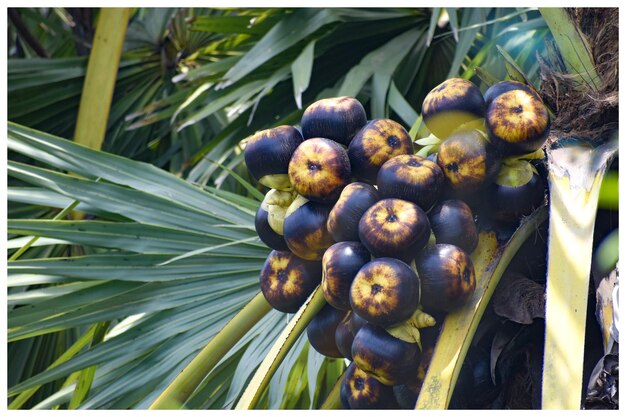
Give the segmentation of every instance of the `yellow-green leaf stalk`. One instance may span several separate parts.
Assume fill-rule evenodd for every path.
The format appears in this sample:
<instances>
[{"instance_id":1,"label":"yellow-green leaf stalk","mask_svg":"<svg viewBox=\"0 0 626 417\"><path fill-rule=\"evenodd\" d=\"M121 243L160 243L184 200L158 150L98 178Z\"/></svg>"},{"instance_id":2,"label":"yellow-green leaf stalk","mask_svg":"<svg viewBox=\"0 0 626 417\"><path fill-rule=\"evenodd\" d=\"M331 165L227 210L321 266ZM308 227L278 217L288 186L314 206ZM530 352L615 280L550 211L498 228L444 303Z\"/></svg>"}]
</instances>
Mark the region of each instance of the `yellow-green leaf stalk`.
<instances>
[{"instance_id":1,"label":"yellow-green leaf stalk","mask_svg":"<svg viewBox=\"0 0 626 417\"><path fill-rule=\"evenodd\" d=\"M542 391L542 409L580 409L582 387L587 300L593 245L593 234L599 193L604 173L611 158L617 150L617 139L594 148L591 143L553 149L549 153L549 171L548 180L551 200L550 209L547 288L546 293L546 331Z\"/></svg>"},{"instance_id":2,"label":"yellow-green leaf stalk","mask_svg":"<svg viewBox=\"0 0 626 417\"><path fill-rule=\"evenodd\" d=\"M99 14L83 87L74 137L75 142L94 149L100 149L104 140L117 74L130 13L130 8L101 8Z\"/></svg>"}]
</instances>

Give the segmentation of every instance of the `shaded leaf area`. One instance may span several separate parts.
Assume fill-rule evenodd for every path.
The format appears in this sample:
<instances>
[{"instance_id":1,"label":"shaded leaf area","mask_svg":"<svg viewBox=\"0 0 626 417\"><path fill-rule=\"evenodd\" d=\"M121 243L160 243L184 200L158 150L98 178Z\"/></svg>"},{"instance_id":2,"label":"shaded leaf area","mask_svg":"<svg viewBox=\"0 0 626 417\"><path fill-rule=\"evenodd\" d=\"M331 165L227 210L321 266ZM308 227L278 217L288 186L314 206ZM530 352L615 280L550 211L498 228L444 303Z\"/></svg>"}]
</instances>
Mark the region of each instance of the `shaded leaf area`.
<instances>
[{"instance_id":1,"label":"shaded leaf area","mask_svg":"<svg viewBox=\"0 0 626 417\"><path fill-rule=\"evenodd\" d=\"M79 146L65 140L13 124L8 128L9 148L39 161L46 168L10 161L10 175L29 186L9 193L9 201L29 205L60 207L76 199L90 216L91 220L10 219L9 233L13 241L33 236L41 237L40 245L27 250L21 259L8 263L9 347L11 359L9 397L35 389L22 403L27 407L47 408L64 407L74 397L78 408L146 408L192 358L258 291L258 273L269 251L258 239L253 224L255 202L222 190L204 190L151 165ZM198 388L203 394L190 400L205 408L231 407L255 369L252 359L260 361L273 340L272 333L281 331L287 321L281 313L271 313L253 329L225 356L208 381L212 384ZM317 377L337 368L335 364L310 355L305 337L282 365L288 371L298 362L302 373L272 380L271 406L279 406L280 393L308 368ZM112 322L102 341L83 348L50 367L89 327L107 321ZM315 402L324 394L326 385L312 380L304 383L302 393L312 390ZM236 373L223 372L236 367ZM81 388L75 392L77 380Z\"/></svg>"}]
</instances>

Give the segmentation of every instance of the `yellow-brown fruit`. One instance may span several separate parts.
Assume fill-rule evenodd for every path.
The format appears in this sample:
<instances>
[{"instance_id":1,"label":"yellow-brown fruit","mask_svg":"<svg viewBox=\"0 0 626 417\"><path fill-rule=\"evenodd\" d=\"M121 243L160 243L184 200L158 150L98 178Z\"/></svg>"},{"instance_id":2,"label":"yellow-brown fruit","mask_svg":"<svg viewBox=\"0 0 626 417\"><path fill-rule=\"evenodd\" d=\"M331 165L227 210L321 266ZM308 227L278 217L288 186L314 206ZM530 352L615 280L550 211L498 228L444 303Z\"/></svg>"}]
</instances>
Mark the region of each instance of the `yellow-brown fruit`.
<instances>
[{"instance_id":1,"label":"yellow-brown fruit","mask_svg":"<svg viewBox=\"0 0 626 417\"><path fill-rule=\"evenodd\" d=\"M431 133L440 139L444 140L454 131L462 125L484 117L485 111L485 105L483 97L477 86L470 81L459 78L452 78L443 82L431 90L424 99L422 107L422 114L424 122Z\"/></svg>"},{"instance_id":2,"label":"yellow-brown fruit","mask_svg":"<svg viewBox=\"0 0 626 417\"><path fill-rule=\"evenodd\" d=\"M351 176L350 162L346 151L336 142L323 138L313 138L304 141L294 152L289 164L288 173L291 184L297 193L312 201L326 203L331 203L336 201L344 187L350 182Z\"/></svg>"},{"instance_id":3,"label":"yellow-brown fruit","mask_svg":"<svg viewBox=\"0 0 626 417\"><path fill-rule=\"evenodd\" d=\"M362 217L359 223L359 236L361 241L374 257L383 257L388 256L403 260L408 263L412 261L418 251L424 247L428 241L431 231L427 216L423 210L415 204L404 200L391 198L382 200L370 207Z\"/></svg>"},{"instance_id":4,"label":"yellow-brown fruit","mask_svg":"<svg viewBox=\"0 0 626 417\"><path fill-rule=\"evenodd\" d=\"M484 137L483 133L475 129L455 133L441 144L437 154L437 163L442 170L446 179L446 183L460 196L468 196L480 190L494 178L501 164L501 160L497 153Z\"/></svg>"},{"instance_id":5,"label":"yellow-brown fruit","mask_svg":"<svg viewBox=\"0 0 626 417\"><path fill-rule=\"evenodd\" d=\"M409 133L398 123L389 119L374 119L366 124L355 136L348 149L348 154L351 164L353 175L358 179L370 183L375 183L379 169L384 163L395 156L407 154L413 154L413 144Z\"/></svg>"},{"instance_id":6,"label":"yellow-brown fruit","mask_svg":"<svg viewBox=\"0 0 626 417\"><path fill-rule=\"evenodd\" d=\"M537 95L524 90L517 89L508 91L495 97L488 107L486 115L486 124L489 140L503 155L520 155L533 152L542 147L548 136L550 129L550 117L545 105Z\"/></svg>"},{"instance_id":7,"label":"yellow-brown fruit","mask_svg":"<svg viewBox=\"0 0 626 417\"><path fill-rule=\"evenodd\" d=\"M312 262L301 259L289 252L284 252L273 250L268 256L262 268L260 276L260 284L262 292L270 305L277 310L288 313L295 313L300 307L319 283L321 279L321 262Z\"/></svg>"},{"instance_id":8,"label":"yellow-brown fruit","mask_svg":"<svg viewBox=\"0 0 626 417\"><path fill-rule=\"evenodd\" d=\"M418 307L420 296L420 280L411 267L398 259L390 258L379 258L371 261L363 266L359 271L353 281L350 290L350 303L353 311L361 317L371 323L386 327L408 319Z\"/></svg>"}]
</instances>

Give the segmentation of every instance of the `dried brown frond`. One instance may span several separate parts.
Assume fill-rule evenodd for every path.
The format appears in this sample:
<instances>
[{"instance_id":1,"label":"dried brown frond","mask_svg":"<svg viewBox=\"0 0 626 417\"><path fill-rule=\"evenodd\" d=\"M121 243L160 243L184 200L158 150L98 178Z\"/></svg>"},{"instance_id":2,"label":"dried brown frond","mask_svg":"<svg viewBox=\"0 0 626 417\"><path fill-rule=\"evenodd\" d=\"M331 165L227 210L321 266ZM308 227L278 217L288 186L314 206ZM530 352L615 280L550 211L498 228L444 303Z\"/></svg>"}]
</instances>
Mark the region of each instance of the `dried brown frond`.
<instances>
[{"instance_id":1,"label":"dried brown frond","mask_svg":"<svg viewBox=\"0 0 626 417\"><path fill-rule=\"evenodd\" d=\"M578 8L567 10L570 16L579 26L582 32L586 36L591 49L594 63L602 84L595 89L590 87L581 90L572 75L568 74L558 54L549 52L545 58L538 57L541 69L541 95L548 106L553 109L556 117L552 125L553 138L565 135L585 136L595 140L606 140L618 126L618 12L618 8ZM557 51L552 42L547 44L547 51Z\"/></svg>"}]
</instances>

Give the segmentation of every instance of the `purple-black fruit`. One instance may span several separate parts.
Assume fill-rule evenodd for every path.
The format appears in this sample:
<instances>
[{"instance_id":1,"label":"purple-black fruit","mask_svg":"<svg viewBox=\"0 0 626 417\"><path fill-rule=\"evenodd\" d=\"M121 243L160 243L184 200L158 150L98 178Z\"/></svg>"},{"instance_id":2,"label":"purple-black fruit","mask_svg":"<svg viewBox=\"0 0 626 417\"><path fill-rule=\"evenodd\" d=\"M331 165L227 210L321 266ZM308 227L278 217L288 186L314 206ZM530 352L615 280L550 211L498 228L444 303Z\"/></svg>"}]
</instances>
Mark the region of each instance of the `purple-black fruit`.
<instances>
[{"instance_id":1,"label":"purple-black fruit","mask_svg":"<svg viewBox=\"0 0 626 417\"><path fill-rule=\"evenodd\" d=\"M319 100L307 107L301 120L301 126L304 138L307 139L315 137L321 137L330 139L339 143L347 147L356 133L360 129L367 123L366 114L365 110L359 101L352 97L345 97L328 98Z\"/></svg>"},{"instance_id":2,"label":"purple-black fruit","mask_svg":"<svg viewBox=\"0 0 626 417\"><path fill-rule=\"evenodd\" d=\"M460 307L471 297L474 292L476 284L475 270L470 256L462 249L457 246L448 244L437 244L426 248L418 255L415 261L421 284L421 303L425 311L441 311L450 312Z\"/></svg>"},{"instance_id":3,"label":"purple-black fruit","mask_svg":"<svg viewBox=\"0 0 626 417\"><path fill-rule=\"evenodd\" d=\"M473 213L468 204L461 200L455 199L450 200L445 200L436 205L428 214L430 224L436 239L436 243L443 244L452 244L460 247L468 253L472 253L476 247L478 242L478 231L474 219Z\"/></svg>"},{"instance_id":4,"label":"purple-black fruit","mask_svg":"<svg viewBox=\"0 0 626 417\"><path fill-rule=\"evenodd\" d=\"M353 241L336 243L327 249L324 254L322 260L322 282L321 286L325 299L329 304L338 309L347 310L351 309L349 297L351 284L361 267L371 260L371 255L363 245L359 242Z\"/></svg>"},{"instance_id":5,"label":"purple-black fruit","mask_svg":"<svg viewBox=\"0 0 626 417\"><path fill-rule=\"evenodd\" d=\"M359 222L364 212L368 209L380 199L378 191L371 185L360 182L354 182L347 185L343 190L338 200L333 207L329 215L327 227L336 242L345 241L359 241L358 228Z\"/></svg>"},{"instance_id":6,"label":"purple-black fruit","mask_svg":"<svg viewBox=\"0 0 626 417\"><path fill-rule=\"evenodd\" d=\"M307 336L310 344L315 350L325 356L339 358L344 356L338 348L335 339L335 332L338 326L348 313L343 310L337 310L327 303L316 315L307 326Z\"/></svg>"},{"instance_id":7,"label":"purple-black fruit","mask_svg":"<svg viewBox=\"0 0 626 417\"><path fill-rule=\"evenodd\" d=\"M486 192L490 202L490 214L497 220L503 223L513 223L519 221L521 217L531 214L533 210L543 205L545 197L545 182L543 178L534 171L530 163L519 159L514 166L507 165L503 165L500 171L491 185L487 187Z\"/></svg>"},{"instance_id":8,"label":"purple-black fruit","mask_svg":"<svg viewBox=\"0 0 626 417\"><path fill-rule=\"evenodd\" d=\"M321 260L326 249L335 243L327 229L326 225L330 210L330 206L310 201L309 201L299 195L290 206L287 211L284 222L284 238L290 250L297 256L307 260Z\"/></svg>"},{"instance_id":9,"label":"purple-black fruit","mask_svg":"<svg viewBox=\"0 0 626 417\"><path fill-rule=\"evenodd\" d=\"M350 409L397 409L398 405L394 395L392 387L383 384L373 377L362 370L353 362L347 369L341 384L340 395L342 398L342 403L347 403Z\"/></svg>"},{"instance_id":10,"label":"purple-black fruit","mask_svg":"<svg viewBox=\"0 0 626 417\"><path fill-rule=\"evenodd\" d=\"M444 176L442 171L436 163L417 155L401 155L388 160L381 168L378 173L377 180L378 189L380 194L383 198L397 198L412 202L416 204L425 211L430 210L437 200L442 190L444 183Z\"/></svg>"},{"instance_id":11,"label":"purple-black fruit","mask_svg":"<svg viewBox=\"0 0 626 417\"><path fill-rule=\"evenodd\" d=\"M420 349L416 343L409 343L394 337L383 328L369 324L361 328L355 337L352 346L352 356L358 367L386 385L394 385L406 383L415 377L419 365Z\"/></svg>"},{"instance_id":12,"label":"purple-black fruit","mask_svg":"<svg viewBox=\"0 0 626 417\"><path fill-rule=\"evenodd\" d=\"M423 102L422 109L422 114L424 122L431 133L442 140L447 138L451 133L464 124L484 117L485 111L485 105L483 97L477 86L470 81L459 78L451 78L441 83L428 93Z\"/></svg>"},{"instance_id":13,"label":"purple-black fruit","mask_svg":"<svg viewBox=\"0 0 626 417\"><path fill-rule=\"evenodd\" d=\"M270 226L268 222L268 215L267 206L262 203L257 211L255 218L255 228L259 237L269 248L280 251L287 251L289 250L283 236L275 232Z\"/></svg>"},{"instance_id":14,"label":"purple-black fruit","mask_svg":"<svg viewBox=\"0 0 626 417\"><path fill-rule=\"evenodd\" d=\"M302 136L298 130L291 126L284 125L278 127L257 132L248 138L244 153L244 158L248 169L254 178L267 187L285 191L290 191L292 187L288 177L288 167L292 156L297 147L301 144L303 140Z\"/></svg>"}]
</instances>

